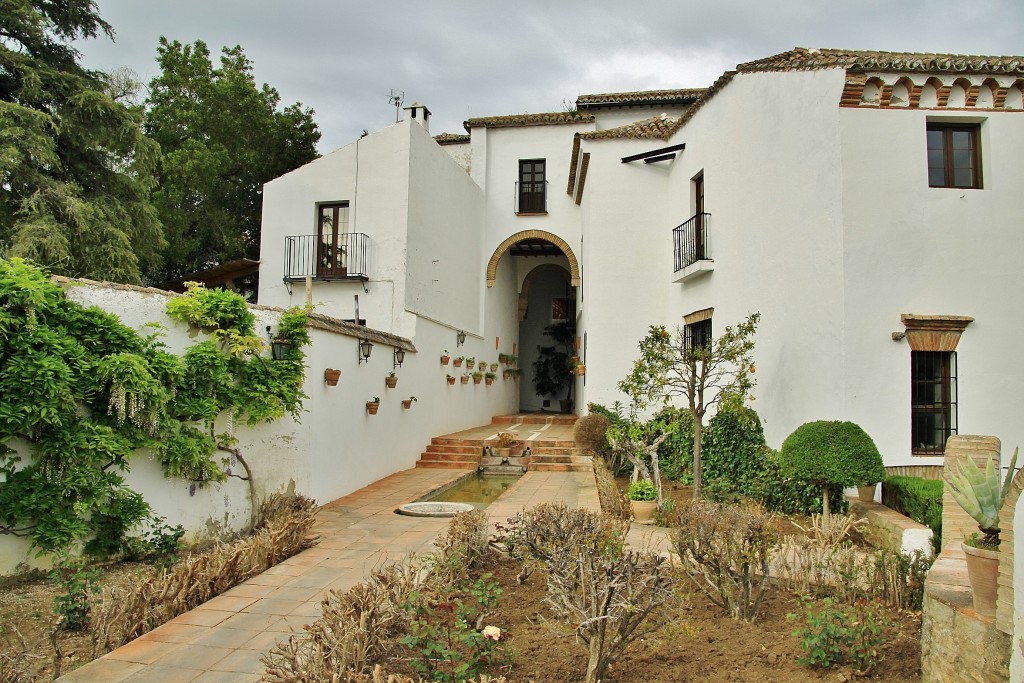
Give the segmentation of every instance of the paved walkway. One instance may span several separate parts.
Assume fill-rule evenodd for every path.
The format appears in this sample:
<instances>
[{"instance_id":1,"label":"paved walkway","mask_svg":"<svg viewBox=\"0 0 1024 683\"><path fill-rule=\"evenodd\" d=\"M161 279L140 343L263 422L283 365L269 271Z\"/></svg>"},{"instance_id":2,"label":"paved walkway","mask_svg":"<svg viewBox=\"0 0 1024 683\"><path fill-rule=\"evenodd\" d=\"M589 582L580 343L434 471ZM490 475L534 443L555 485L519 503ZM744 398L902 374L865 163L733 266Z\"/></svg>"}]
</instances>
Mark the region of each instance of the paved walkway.
<instances>
[{"instance_id":1,"label":"paved walkway","mask_svg":"<svg viewBox=\"0 0 1024 683\"><path fill-rule=\"evenodd\" d=\"M320 603L327 589L345 590L358 583L375 568L395 561L409 554L433 551L432 541L446 526L448 520L395 515L393 509L466 474L462 470L414 469L399 472L321 508L315 530L321 537L318 544L126 645L58 679L67 683L173 683L246 683L259 681L264 670L260 656L320 615ZM600 508L593 473L565 472L529 472L486 509L492 522L505 520L523 508L547 501L562 501L573 507Z\"/></svg>"}]
</instances>

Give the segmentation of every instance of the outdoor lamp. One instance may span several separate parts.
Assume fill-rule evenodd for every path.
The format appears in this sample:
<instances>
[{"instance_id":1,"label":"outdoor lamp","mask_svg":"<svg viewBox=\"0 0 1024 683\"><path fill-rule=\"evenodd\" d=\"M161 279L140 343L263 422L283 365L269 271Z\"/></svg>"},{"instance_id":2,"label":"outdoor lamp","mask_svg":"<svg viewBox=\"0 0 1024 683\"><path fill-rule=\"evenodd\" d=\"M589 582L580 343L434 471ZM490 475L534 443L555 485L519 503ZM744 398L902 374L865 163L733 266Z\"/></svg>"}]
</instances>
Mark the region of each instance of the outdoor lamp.
<instances>
[{"instance_id":1,"label":"outdoor lamp","mask_svg":"<svg viewBox=\"0 0 1024 683\"><path fill-rule=\"evenodd\" d=\"M457 346L461 347L464 345L466 338L466 332L460 329L457 333Z\"/></svg>"},{"instance_id":2,"label":"outdoor lamp","mask_svg":"<svg viewBox=\"0 0 1024 683\"><path fill-rule=\"evenodd\" d=\"M361 339L358 345L358 350L359 362L368 361L372 351L373 345L368 339Z\"/></svg>"},{"instance_id":3,"label":"outdoor lamp","mask_svg":"<svg viewBox=\"0 0 1024 683\"><path fill-rule=\"evenodd\" d=\"M405 351L396 347L394 350L394 367L401 367L404 361Z\"/></svg>"}]
</instances>

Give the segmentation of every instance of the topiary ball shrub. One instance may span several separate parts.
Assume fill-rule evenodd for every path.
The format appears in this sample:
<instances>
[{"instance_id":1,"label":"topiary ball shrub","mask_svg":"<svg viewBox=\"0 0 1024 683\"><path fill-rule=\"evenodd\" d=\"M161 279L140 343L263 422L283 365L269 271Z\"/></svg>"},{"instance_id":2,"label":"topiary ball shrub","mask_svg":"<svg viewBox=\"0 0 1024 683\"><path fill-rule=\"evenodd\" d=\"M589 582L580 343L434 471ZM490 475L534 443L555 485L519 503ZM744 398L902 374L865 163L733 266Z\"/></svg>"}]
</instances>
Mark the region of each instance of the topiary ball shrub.
<instances>
[{"instance_id":1,"label":"topiary ball shrub","mask_svg":"<svg viewBox=\"0 0 1024 683\"><path fill-rule=\"evenodd\" d=\"M779 463L784 475L825 486L830 484L846 487L875 483L884 479L886 474L881 456L871 437L855 423L843 421L817 421L807 423L797 428L783 443Z\"/></svg>"},{"instance_id":2,"label":"topiary ball shrub","mask_svg":"<svg viewBox=\"0 0 1024 683\"><path fill-rule=\"evenodd\" d=\"M573 437L577 448L586 451L602 454L607 450L606 432L611 422L606 416L598 414L591 414L579 418L574 425Z\"/></svg>"}]
</instances>

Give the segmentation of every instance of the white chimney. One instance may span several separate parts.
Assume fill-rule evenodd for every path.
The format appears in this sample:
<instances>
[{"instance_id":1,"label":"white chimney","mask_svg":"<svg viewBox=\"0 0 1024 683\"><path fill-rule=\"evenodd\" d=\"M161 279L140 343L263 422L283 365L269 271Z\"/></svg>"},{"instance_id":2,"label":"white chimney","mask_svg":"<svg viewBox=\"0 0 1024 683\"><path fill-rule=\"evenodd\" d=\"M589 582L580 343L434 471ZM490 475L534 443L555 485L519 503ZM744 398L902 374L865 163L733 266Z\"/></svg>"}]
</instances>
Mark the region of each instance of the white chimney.
<instances>
[{"instance_id":1,"label":"white chimney","mask_svg":"<svg viewBox=\"0 0 1024 683\"><path fill-rule=\"evenodd\" d=\"M430 112L425 105L415 102L403 108L406 113L405 118L417 123L423 127L429 133L429 120Z\"/></svg>"}]
</instances>

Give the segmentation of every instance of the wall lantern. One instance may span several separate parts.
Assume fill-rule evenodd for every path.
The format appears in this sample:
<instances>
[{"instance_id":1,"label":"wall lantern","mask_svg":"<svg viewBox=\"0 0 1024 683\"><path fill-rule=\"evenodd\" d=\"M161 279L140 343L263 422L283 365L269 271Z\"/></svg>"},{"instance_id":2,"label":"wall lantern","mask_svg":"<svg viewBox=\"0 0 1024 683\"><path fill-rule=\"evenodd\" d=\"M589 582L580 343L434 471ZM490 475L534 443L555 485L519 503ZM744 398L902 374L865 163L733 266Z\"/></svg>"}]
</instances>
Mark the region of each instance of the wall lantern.
<instances>
[{"instance_id":1,"label":"wall lantern","mask_svg":"<svg viewBox=\"0 0 1024 683\"><path fill-rule=\"evenodd\" d=\"M401 367L404 361L405 355L405 351L396 347L394 350L394 368Z\"/></svg>"},{"instance_id":2,"label":"wall lantern","mask_svg":"<svg viewBox=\"0 0 1024 683\"><path fill-rule=\"evenodd\" d=\"M358 345L358 351L359 363L361 363L368 360L371 354L373 344L367 339L361 339Z\"/></svg>"},{"instance_id":3,"label":"wall lantern","mask_svg":"<svg viewBox=\"0 0 1024 683\"><path fill-rule=\"evenodd\" d=\"M272 360L284 360L288 351L291 347L291 343L288 339L279 338L275 339L271 333L271 326L267 325L266 329L268 336L271 342Z\"/></svg>"},{"instance_id":4,"label":"wall lantern","mask_svg":"<svg viewBox=\"0 0 1024 683\"><path fill-rule=\"evenodd\" d=\"M464 345L466 338L466 332L460 329L457 333L457 346L461 347Z\"/></svg>"}]
</instances>

